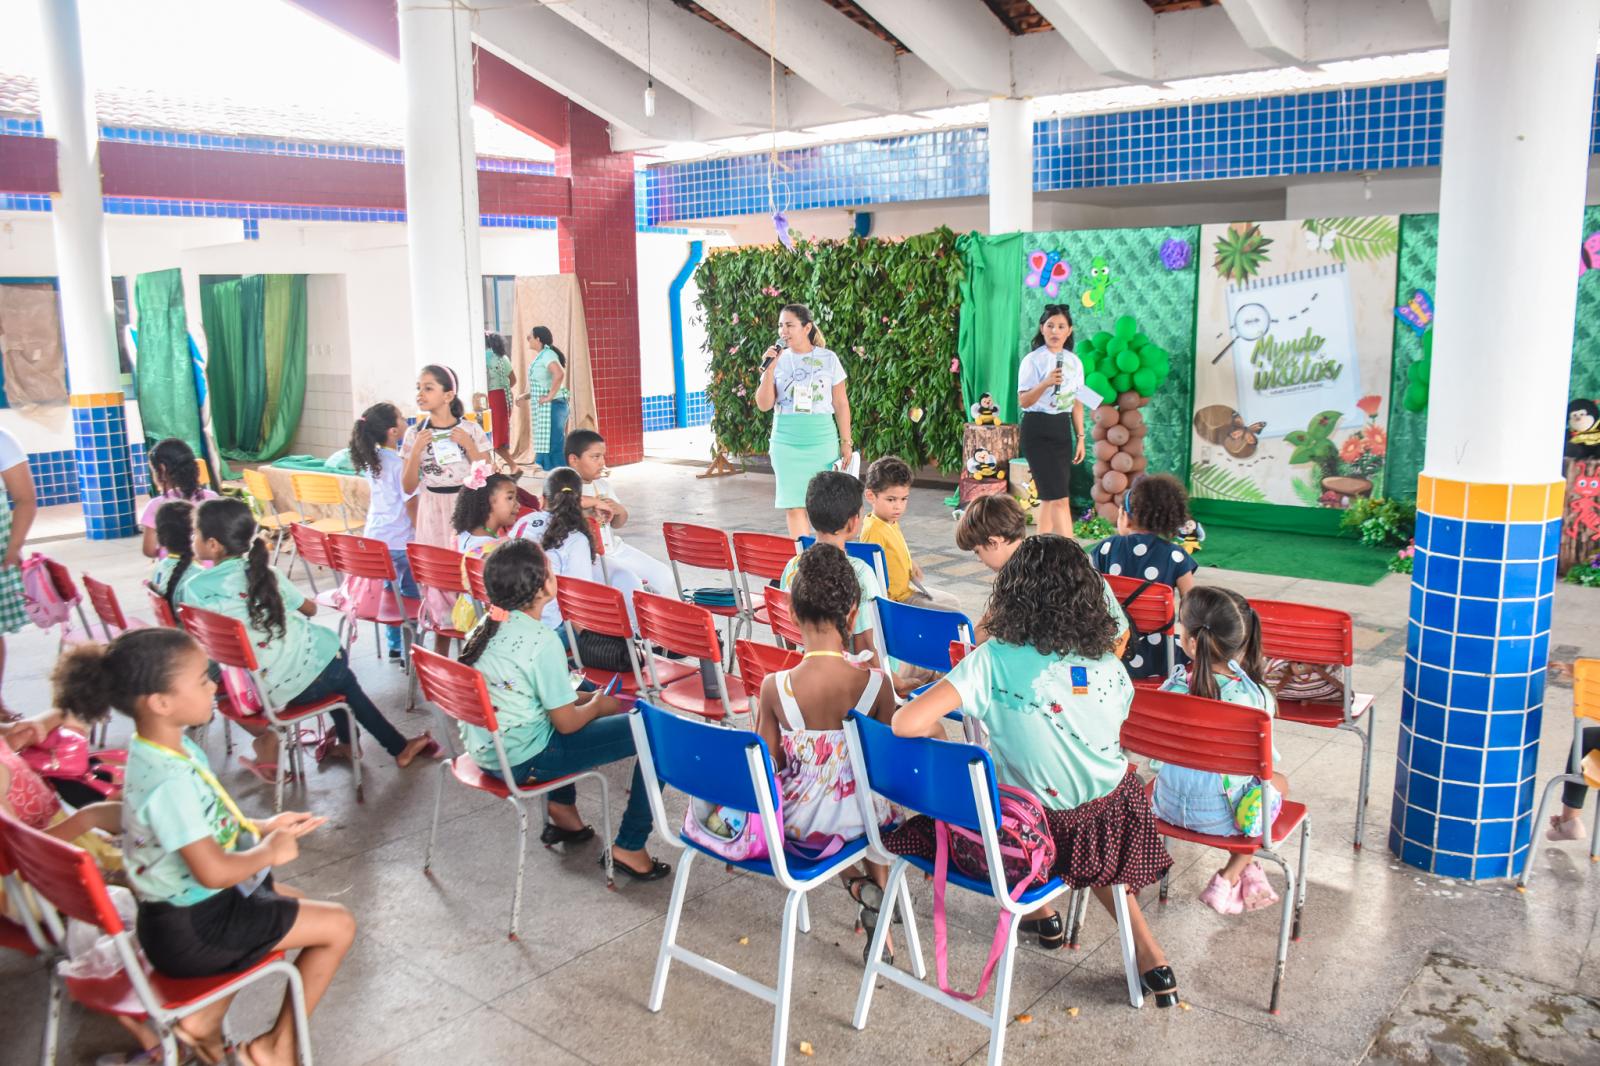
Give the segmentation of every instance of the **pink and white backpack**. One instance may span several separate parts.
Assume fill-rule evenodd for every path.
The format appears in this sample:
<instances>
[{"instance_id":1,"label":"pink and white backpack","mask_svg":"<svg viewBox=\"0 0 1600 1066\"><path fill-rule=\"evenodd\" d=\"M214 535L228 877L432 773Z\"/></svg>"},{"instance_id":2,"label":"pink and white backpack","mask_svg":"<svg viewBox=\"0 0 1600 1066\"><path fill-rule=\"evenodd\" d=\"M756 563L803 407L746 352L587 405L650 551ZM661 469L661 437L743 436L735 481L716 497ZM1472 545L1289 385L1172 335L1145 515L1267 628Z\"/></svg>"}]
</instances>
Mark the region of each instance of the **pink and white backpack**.
<instances>
[{"instance_id":1,"label":"pink and white backpack","mask_svg":"<svg viewBox=\"0 0 1600 1066\"><path fill-rule=\"evenodd\" d=\"M21 563L25 611L30 620L41 629L48 629L69 621L72 608L78 601L76 594L69 599L64 596L56 580L54 571L62 565L39 553L32 553Z\"/></svg>"}]
</instances>

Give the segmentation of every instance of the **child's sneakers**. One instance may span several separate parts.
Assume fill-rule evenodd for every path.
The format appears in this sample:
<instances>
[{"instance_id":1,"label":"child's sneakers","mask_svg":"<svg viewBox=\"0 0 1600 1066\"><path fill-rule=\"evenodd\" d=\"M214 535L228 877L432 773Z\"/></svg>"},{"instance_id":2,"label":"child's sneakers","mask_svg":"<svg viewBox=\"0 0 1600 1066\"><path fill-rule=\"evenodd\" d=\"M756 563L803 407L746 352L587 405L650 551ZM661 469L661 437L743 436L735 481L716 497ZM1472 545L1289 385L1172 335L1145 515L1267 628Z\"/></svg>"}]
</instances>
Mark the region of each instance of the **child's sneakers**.
<instances>
[{"instance_id":1,"label":"child's sneakers","mask_svg":"<svg viewBox=\"0 0 1600 1066\"><path fill-rule=\"evenodd\" d=\"M1241 891L1242 883L1230 883L1219 871L1213 877L1198 899L1220 914L1227 915L1237 915L1243 911L1245 905Z\"/></svg>"},{"instance_id":2,"label":"child's sneakers","mask_svg":"<svg viewBox=\"0 0 1600 1066\"><path fill-rule=\"evenodd\" d=\"M1239 885L1242 897L1244 909L1252 911L1272 906L1279 902L1279 897L1270 884L1259 862L1251 862L1242 872Z\"/></svg>"},{"instance_id":3,"label":"child's sneakers","mask_svg":"<svg viewBox=\"0 0 1600 1066\"><path fill-rule=\"evenodd\" d=\"M1585 839L1586 831L1582 823L1582 818L1564 818L1560 816L1555 816L1550 819L1550 826L1546 834L1546 839L1552 842L1559 842Z\"/></svg>"}]
</instances>

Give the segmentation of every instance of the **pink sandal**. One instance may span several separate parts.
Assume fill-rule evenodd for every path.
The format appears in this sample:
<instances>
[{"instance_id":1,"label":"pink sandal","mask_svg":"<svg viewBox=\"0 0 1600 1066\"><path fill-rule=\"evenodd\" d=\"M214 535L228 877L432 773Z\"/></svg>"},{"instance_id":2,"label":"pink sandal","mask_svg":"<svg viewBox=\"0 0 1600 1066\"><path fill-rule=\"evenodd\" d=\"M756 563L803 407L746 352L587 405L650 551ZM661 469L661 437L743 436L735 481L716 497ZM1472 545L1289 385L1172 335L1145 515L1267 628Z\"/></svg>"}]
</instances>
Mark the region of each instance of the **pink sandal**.
<instances>
[{"instance_id":1,"label":"pink sandal","mask_svg":"<svg viewBox=\"0 0 1600 1066\"><path fill-rule=\"evenodd\" d=\"M242 766L260 780L268 784L276 784L280 770L279 764L272 762L259 762L241 755L238 760ZM295 779L292 771L283 771L285 782Z\"/></svg>"}]
</instances>

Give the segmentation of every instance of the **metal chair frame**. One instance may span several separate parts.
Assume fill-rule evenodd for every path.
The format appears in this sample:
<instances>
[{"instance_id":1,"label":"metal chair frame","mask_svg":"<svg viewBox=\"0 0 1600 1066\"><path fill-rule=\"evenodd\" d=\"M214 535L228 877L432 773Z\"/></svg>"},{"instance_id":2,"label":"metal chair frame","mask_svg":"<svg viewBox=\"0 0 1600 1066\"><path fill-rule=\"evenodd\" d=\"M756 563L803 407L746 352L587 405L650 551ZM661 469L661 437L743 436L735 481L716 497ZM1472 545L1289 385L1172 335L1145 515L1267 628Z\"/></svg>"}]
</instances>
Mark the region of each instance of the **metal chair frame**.
<instances>
[{"instance_id":1,"label":"metal chair frame","mask_svg":"<svg viewBox=\"0 0 1600 1066\"><path fill-rule=\"evenodd\" d=\"M1587 726L1600 726L1600 659L1582 658L1574 662L1573 735L1568 766L1578 764L1579 771L1555 775L1546 783L1531 827L1529 852L1517 882L1518 892L1525 892L1532 876L1534 864L1544 830L1546 813L1558 786L1570 784L1593 788L1600 787L1600 758L1592 754L1586 759L1583 754L1583 732ZM1600 862L1600 803L1596 803L1595 820L1591 830L1590 863Z\"/></svg>"}]
</instances>

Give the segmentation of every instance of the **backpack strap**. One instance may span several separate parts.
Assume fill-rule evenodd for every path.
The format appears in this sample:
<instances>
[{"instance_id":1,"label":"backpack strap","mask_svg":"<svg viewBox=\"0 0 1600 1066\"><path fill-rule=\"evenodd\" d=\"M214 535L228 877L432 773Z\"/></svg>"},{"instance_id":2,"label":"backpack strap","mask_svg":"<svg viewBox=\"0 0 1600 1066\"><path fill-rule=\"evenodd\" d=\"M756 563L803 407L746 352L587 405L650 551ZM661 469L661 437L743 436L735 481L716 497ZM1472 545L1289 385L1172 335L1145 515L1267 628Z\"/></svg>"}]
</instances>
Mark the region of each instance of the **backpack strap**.
<instances>
[{"instance_id":1,"label":"backpack strap","mask_svg":"<svg viewBox=\"0 0 1600 1066\"><path fill-rule=\"evenodd\" d=\"M778 692L780 707L788 730L794 732L804 731L807 727L797 701L794 696L790 680L791 669L775 672L775 686Z\"/></svg>"},{"instance_id":2,"label":"backpack strap","mask_svg":"<svg viewBox=\"0 0 1600 1066\"><path fill-rule=\"evenodd\" d=\"M875 703L883 682L883 675L881 671L872 668L868 673L868 682L853 709L863 715L869 715Z\"/></svg>"}]
</instances>

